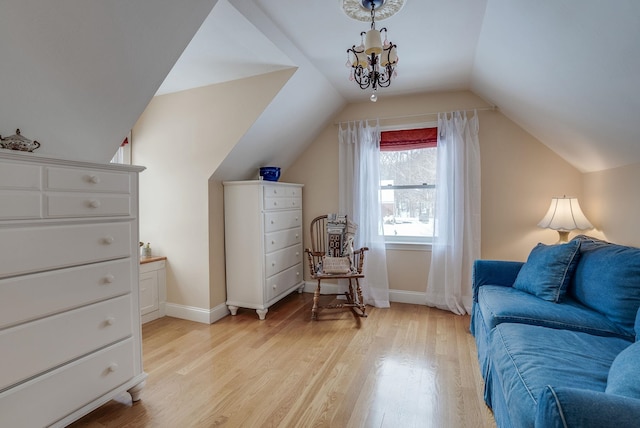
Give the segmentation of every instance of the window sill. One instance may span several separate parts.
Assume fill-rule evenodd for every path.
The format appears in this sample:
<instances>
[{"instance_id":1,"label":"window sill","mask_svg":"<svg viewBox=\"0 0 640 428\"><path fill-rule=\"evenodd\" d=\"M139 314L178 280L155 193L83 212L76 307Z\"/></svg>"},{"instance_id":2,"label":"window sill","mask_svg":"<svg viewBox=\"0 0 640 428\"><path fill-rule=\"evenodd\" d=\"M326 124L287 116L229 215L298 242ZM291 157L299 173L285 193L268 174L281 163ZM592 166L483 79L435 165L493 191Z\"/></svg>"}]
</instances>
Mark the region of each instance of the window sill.
<instances>
[{"instance_id":1,"label":"window sill","mask_svg":"<svg viewBox=\"0 0 640 428\"><path fill-rule=\"evenodd\" d=\"M430 252L432 248L431 243L406 242L386 242L385 245L386 250L391 250L414 251L419 251Z\"/></svg>"}]
</instances>

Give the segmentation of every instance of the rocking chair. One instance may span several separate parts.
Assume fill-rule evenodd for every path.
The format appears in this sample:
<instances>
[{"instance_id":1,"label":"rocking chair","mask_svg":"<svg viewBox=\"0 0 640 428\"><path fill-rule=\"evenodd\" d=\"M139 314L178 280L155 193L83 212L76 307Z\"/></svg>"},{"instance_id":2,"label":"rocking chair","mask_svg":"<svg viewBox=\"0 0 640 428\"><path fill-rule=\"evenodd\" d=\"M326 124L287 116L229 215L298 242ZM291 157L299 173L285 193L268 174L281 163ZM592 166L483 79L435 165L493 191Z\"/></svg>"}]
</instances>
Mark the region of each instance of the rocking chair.
<instances>
[{"instance_id":1,"label":"rocking chair","mask_svg":"<svg viewBox=\"0 0 640 428\"><path fill-rule=\"evenodd\" d=\"M365 252L368 248L364 247L357 250L349 251L347 257L341 257L341 262L348 261L349 270L337 272L326 267L328 260L324 258L327 254L327 231L328 215L317 216L311 223L310 228L311 247L305 250L308 256L309 266L312 277L317 280L317 286L314 293L312 312L312 320L317 320L319 309L330 309L349 308L357 315L361 317L367 316L361 288L358 280L364 278L363 269ZM347 302L320 306L321 282L328 279L348 279L348 292L332 294L324 294L331 296L345 296Z\"/></svg>"}]
</instances>

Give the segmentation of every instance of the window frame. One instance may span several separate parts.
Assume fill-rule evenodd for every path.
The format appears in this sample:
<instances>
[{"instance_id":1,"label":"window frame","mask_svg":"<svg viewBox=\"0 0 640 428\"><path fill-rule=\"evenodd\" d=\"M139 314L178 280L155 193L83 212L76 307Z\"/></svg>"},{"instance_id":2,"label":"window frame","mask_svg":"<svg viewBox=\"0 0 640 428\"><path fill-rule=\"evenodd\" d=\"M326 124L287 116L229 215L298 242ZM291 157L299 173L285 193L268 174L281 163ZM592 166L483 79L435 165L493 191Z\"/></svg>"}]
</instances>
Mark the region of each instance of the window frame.
<instances>
[{"instance_id":1,"label":"window frame","mask_svg":"<svg viewBox=\"0 0 640 428\"><path fill-rule=\"evenodd\" d=\"M430 251L434 237L421 237L403 236L399 237L393 236L388 236L381 233L385 243L385 248L390 249L416 251ZM389 125L380 127L380 132L407 130L423 128L438 128L438 121L430 121L428 122L422 122L399 125ZM390 186L393 188L399 188L403 189L414 188L435 188L436 184L424 183L420 185L406 185ZM380 185L380 191L387 189L390 187Z\"/></svg>"}]
</instances>

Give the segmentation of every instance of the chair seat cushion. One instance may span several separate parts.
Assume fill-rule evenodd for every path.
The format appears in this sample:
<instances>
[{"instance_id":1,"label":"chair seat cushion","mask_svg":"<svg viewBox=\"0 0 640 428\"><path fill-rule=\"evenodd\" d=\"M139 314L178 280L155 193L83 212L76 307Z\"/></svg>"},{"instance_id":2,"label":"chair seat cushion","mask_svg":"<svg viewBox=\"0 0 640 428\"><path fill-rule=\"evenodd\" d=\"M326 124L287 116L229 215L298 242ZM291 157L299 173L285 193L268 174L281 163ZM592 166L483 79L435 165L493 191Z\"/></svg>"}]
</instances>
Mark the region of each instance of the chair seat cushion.
<instances>
[{"instance_id":1,"label":"chair seat cushion","mask_svg":"<svg viewBox=\"0 0 640 428\"><path fill-rule=\"evenodd\" d=\"M583 305L568 297L561 303L555 303L541 299L531 294L510 287L486 285L481 287L478 293L478 306L487 331L502 323L522 323L589 333L594 335L619 337L628 340L633 340L634 336L603 315Z\"/></svg>"}]
</instances>

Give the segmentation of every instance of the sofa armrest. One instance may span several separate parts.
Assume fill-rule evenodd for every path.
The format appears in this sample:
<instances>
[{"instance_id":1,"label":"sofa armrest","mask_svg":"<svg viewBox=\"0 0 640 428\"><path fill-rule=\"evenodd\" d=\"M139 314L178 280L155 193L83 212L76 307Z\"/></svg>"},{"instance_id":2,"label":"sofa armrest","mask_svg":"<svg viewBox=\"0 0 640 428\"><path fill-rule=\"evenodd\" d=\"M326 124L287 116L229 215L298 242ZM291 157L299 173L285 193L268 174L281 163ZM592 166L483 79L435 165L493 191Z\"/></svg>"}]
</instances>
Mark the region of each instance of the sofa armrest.
<instances>
[{"instance_id":1,"label":"sofa armrest","mask_svg":"<svg viewBox=\"0 0 640 428\"><path fill-rule=\"evenodd\" d=\"M633 398L589 390L561 387L555 388L547 386L540 395L536 412L535 427L543 428L568 428L577 427L581 428L622 427L637 426L640 416L640 400Z\"/></svg>"},{"instance_id":2,"label":"sofa armrest","mask_svg":"<svg viewBox=\"0 0 640 428\"><path fill-rule=\"evenodd\" d=\"M524 264L523 262L495 260L475 260L473 267L473 275L472 279L473 295L473 301L477 303L477 298L479 287L486 285L512 286L521 268Z\"/></svg>"}]
</instances>

